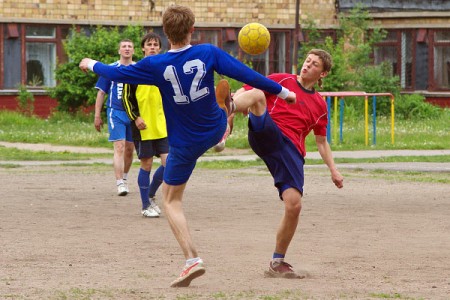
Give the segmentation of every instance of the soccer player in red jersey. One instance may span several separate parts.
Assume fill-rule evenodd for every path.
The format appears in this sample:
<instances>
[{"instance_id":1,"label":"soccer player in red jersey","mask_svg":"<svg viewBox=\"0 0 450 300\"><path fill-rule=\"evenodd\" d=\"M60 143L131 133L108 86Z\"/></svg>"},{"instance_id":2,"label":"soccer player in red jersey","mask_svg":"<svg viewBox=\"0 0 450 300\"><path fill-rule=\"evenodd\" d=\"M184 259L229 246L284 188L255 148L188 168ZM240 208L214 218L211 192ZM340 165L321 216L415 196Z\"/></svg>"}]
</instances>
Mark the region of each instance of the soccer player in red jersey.
<instances>
[{"instance_id":1,"label":"soccer player in red jersey","mask_svg":"<svg viewBox=\"0 0 450 300\"><path fill-rule=\"evenodd\" d=\"M313 130L319 153L331 172L331 179L338 189L343 187L343 177L337 169L335 165L331 150L326 138L327 116L327 106L325 101L313 87L317 84L321 87L323 78L327 76L332 66L332 59L329 53L320 49L314 49L309 52L299 75L287 74L274 74L267 76L296 94L296 103L289 104L281 99L276 95L267 93L247 85L237 91L233 97L237 112L249 113L248 132L249 142L253 150L265 163L274 179L274 183L285 206L284 215L277 230L275 250L268 270L264 274L269 277L294 278L300 278L305 277L296 273L291 265L285 262L284 258L290 243L295 233L299 220L304 181L304 157L306 156L305 141L306 136Z\"/></svg>"}]
</instances>

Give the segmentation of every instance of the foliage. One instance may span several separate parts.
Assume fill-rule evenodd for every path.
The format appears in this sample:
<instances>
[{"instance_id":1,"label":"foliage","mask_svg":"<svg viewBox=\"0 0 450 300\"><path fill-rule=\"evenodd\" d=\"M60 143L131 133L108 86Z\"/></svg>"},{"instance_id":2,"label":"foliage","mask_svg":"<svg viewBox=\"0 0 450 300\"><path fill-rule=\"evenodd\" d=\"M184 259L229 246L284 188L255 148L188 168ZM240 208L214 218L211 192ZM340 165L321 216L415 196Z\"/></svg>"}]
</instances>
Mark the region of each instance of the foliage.
<instances>
[{"instance_id":1,"label":"foliage","mask_svg":"<svg viewBox=\"0 0 450 300\"><path fill-rule=\"evenodd\" d=\"M16 97L18 101L19 111L24 114L29 116L33 114L34 108L34 100L35 102L34 95L30 92L29 92L26 85L21 84L18 88L18 96Z\"/></svg>"},{"instance_id":2,"label":"foliage","mask_svg":"<svg viewBox=\"0 0 450 300\"><path fill-rule=\"evenodd\" d=\"M336 42L329 36L323 38L312 20L305 23L306 26L305 31L308 36L308 42L304 43L300 52L303 58L311 48L321 48L329 52L333 58L333 67L329 75L325 78L323 90L328 91L364 91L370 93L375 93L388 92L394 94L398 94L400 90L399 78L394 76L390 65L386 63L378 65L372 65L371 56L374 45L386 36L386 32L378 28L372 28L371 23L371 19L369 13L359 6L351 10L349 14L339 14L339 21L340 26L336 32ZM380 101L380 106L376 108L379 115L388 115L390 111L390 106L388 101ZM364 106L364 101L346 101L346 105L350 103L355 106L355 110L359 110ZM324 39L324 43L320 42Z\"/></svg>"},{"instance_id":3,"label":"foliage","mask_svg":"<svg viewBox=\"0 0 450 300\"><path fill-rule=\"evenodd\" d=\"M368 92L385 92L398 93L400 86L398 77L392 77L392 71L387 64L375 66L371 64L371 55L374 45L385 37L386 32L378 28L371 28L371 19L369 13L358 6L352 9L348 15L344 14L339 14L339 21L340 27L337 29L336 42L329 36L323 37L312 20L308 20L305 24L305 31L308 37L308 41L303 44L300 50L300 59L299 64L303 62L303 59L311 48L321 48L329 52L333 58L333 69L324 81L324 90L329 91L356 91L360 90Z\"/></svg>"},{"instance_id":4,"label":"foliage","mask_svg":"<svg viewBox=\"0 0 450 300\"><path fill-rule=\"evenodd\" d=\"M78 67L79 62L85 57L89 57L105 63L111 63L118 60L118 45L121 40L125 39L129 39L133 41L135 45L135 51L134 60L139 60L143 56L139 48L141 37L145 34L143 26L130 26L123 28L116 27L112 28L107 28L100 26L89 28L90 34L84 30L78 31L73 27L68 39L64 43L65 50L69 60L65 63L58 64L55 74L58 84L57 86L48 90L51 97L57 99L58 103L57 109L61 111L76 112L79 108L91 106L95 103L97 91L94 87L98 78L94 73L90 72L86 74L81 71Z\"/></svg>"},{"instance_id":5,"label":"foliage","mask_svg":"<svg viewBox=\"0 0 450 300\"><path fill-rule=\"evenodd\" d=\"M386 62L376 65L372 64L371 55L375 44L386 37L386 32L378 28L373 28L369 13L360 6L358 6L345 15L340 13L339 18L340 26L337 30L336 42L329 36L323 37L312 20L305 21L305 30L309 40L303 44L300 50L300 57L305 57L307 52L313 48L321 48L329 52L333 58L333 66L332 70L325 80L323 90L328 91L364 91L368 93L390 93L394 95L395 101L395 114L396 118L407 120L414 120L426 118L437 118L445 113L442 109L426 102L424 96L400 94L401 89L398 76L393 76L392 65ZM354 114L361 116L360 112L364 110L364 101L361 101L361 97L345 97L345 114L355 116ZM391 102L389 98L377 96L377 116L391 116ZM372 113L372 106L370 105L370 113Z\"/></svg>"},{"instance_id":6,"label":"foliage","mask_svg":"<svg viewBox=\"0 0 450 300\"><path fill-rule=\"evenodd\" d=\"M439 107L424 101L425 98L421 95L415 94L403 94L396 97L395 102L395 115L397 119L408 120L434 119L438 119L441 115L447 115L447 121L450 120L450 109L443 109Z\"/></svg>"}]
</instances>

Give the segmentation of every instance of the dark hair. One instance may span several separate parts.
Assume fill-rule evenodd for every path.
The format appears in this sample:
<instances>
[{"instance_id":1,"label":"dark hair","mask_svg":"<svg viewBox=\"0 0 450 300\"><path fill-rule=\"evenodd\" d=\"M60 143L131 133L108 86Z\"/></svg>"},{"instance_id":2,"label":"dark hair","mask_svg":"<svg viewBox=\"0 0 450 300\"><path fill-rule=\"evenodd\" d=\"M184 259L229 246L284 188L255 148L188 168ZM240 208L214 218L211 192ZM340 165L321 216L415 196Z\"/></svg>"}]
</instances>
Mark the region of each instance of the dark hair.
<instances>
[{"instance_id":1,"label":"dark hair","mask_svg":"<svg viewBox=\"0 0 450 300\"><path fill-rule=\"evenodd\" d=\"M154 40L158 41L161 49L162 47L162 43L161 38L158 34L153 32L149 32L144 36L142 37L141 42L141 48L144 48L146 42L150 40Z\"/></svg>"}]
</instances>

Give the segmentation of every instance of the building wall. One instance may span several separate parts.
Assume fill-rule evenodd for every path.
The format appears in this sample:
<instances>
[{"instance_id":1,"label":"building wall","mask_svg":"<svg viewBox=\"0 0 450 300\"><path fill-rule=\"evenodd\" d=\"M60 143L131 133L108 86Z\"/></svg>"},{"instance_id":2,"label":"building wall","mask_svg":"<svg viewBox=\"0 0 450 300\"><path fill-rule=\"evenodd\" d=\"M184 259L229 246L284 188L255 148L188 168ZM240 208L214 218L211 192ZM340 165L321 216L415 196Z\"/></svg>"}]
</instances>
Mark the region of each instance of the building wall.
<instances>
[{"instance_id":1,"label":"building wall","mask_svg":"<svg viewBox=\"0 0 450 300\"><path fill-rule=\"evenodd\" d=\"M191 7L195 14L197 26L206 26L238 27L252 21L263 22L267 27L278 28L295 28L296 10L296 0L259 0L253 1L231 0L213 0L203 1L197 0L175 1L150 0L146 1L140 0L11 0L2 0L0 12L0 21L5 23L12 22L49 23L122 25L133 23L149 26L160 26L162 13L167 6L176 3ZM426 26L450 28L450 11L446 10L436 11L372 11L377 24L383 27L412 27L416 28ZM300 4L300 26L307 18L313 18L319 28L335 28L337 24L337 13L350 11L346 5L339 9L339 3L346 4L342 1L330 0L298 0Z\"/></svg>"},{"instance_id":2,"label":"building wall","mask_svg":"<svg viewBox=\"0 0 450 300\"><path fill-rule=\"evenodd\" d=\"M296 2L300 3L299 18L300 27L305 24L307 19L313 19L319 29L335 29L338 25L338 13L348 13L353 6L362 1L350 0L255 0L251 1L233 0L191 0L177 1L155 0L0 0L0 23L7 24L15 23L19 24L23 23L83 25L120 25L137 24L150 27L160 27L162 13L170 5L176 3L191 7L195 14L197 27L238 28L249 22L261 22L271 29L280 29L291 30L295 29L296 12ZM401 2L386 0L363 0L362 2L371 4L382 3L370 11L376 25L383 28L399 29L412 28L410 29L450 28L450 10L431 9L427 11L427 6L420 0L408 1L421 7L421 11L402 10L394 11L380 8L386 7L383 3L394 4ZM7 49L12 49L16 56L20 55L18 48L14 50L11 43L21 44L19 40L8 39L5 25L5 32L0 32L0 54ZM11 72L20 72L20 68L9 68L8 63L15 63L13 58L0 65L0 75L7 70ZM0 77L0 85L12 85ZM440 3L448 5L446 0L436 0ZM0 96L3 100L3 91Z\"/></svg>"},{"instance_id":3,"label":"building wall","mask_svg":"<svg viewBox=\"0 0 450 300\"><path fill-rule=\"evenodd\" d=\"M334 28L338 26L337 17L335 5L335 0L301 0L300 11L300 26L308 19L314 19L318 28Z\"/></svg>"},{"instance_id":4,"label":"building wall","mask_svg":"<svg viewBox=\"0 0 450 300\"><path fill-rule=\"evenodd\" d=\"M268 25L287 27L292 27L295 22L295 1L285 0L263 0L251 1L229 0L225 1L221 0L198 1L190 0L182 1L130 0L126 1L118 0L71 0L67 1L59 0L3 0L0 15L2 19L10 18L11 21L18 22L29 21L51 23L88 24L106 24L121 25L133 22L139 23L145 26L161 24L161 16L166 7L177 2L192 9L196 16L197 25L220 24L229 26L242 25L257 20Z\"/></svg>"},{"instance_id":5,"label":"building wall","mask_svg":"<svg viewBox=\"0 0 450 300\"><path fill-rule=\"evenodd\" d=\"M33 111L34 115L44 118L48 118L56 108L58 104L56 100L51 98L47 95L43 94L34 95L34 104L33 102L34 109ZM19 103L17 97L17 93L13 92L15 93L5 94L0 96L0 110L4 110L19 111Z\"/></svg>"}]
</instances>

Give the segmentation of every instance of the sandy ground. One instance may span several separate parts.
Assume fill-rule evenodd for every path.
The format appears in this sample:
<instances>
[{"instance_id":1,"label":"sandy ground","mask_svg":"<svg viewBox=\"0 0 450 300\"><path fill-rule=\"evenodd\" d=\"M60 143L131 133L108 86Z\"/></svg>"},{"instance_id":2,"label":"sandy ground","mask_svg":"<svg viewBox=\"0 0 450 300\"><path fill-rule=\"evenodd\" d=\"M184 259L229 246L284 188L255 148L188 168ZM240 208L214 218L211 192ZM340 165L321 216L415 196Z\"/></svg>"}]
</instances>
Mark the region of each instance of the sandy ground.
<instances>
[{"instance_id":1,"label":"sandy ground","mask_svg":"<svg viewBox=\"0 0 450 300\"><path fill-rule=\"evenodd\" d=\"M196 169L185 193L185 209L195 242L207 268L206 274L194 281L190 288L170 288L169 284L181 270L184 259L164 216L158 219L145 219L140 214L140 202L137 187L131 183L131 193L125 197L116 197L111 166L23 166L15 168L0 168L1 193L0 198L0 299L377 299L384 298L407 299L450 299L450 185L384 180L345 170L345 189L336 190L324 168L307 169L303 207L300 224L286 259L295 269L308 275L305 280L265 279L263 275L273 251L276 228L284 209L268 173L263 167L234 170L216 170ZM136 182L136 172L131 172L130 182Z\"/></svg>"}]
</instances>

